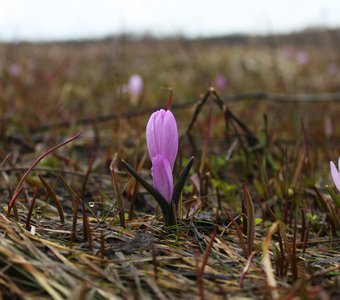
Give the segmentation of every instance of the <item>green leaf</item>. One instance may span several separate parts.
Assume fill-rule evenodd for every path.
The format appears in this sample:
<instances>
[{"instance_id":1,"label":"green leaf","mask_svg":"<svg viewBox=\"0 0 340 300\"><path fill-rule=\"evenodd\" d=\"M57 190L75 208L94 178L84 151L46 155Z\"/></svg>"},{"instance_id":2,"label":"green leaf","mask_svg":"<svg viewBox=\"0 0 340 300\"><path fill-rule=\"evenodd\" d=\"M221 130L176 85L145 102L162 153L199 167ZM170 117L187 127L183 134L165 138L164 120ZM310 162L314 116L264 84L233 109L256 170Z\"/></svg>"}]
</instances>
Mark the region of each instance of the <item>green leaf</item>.
<instances>
[{"instance_id":1,"label":"green leaf","mask_svg":"<svg viewBox=\"0 0 340 300\"><path fill-rule=\"evenodd\" d=\"M325 187L327 191L331 197L333 201L336 206L336 207L340 208L340 196L330 187L326 185L326 187Z\"/></svg>"},{"instance_id":2,"label":"green leaf","mask_svg":"<svg viewBox=\"0 0 340 300\"><path fill-rule=\"evenodd\" d=\"M314 189L316 193L317 197L318 200L324 212L326 213L327 217L331 224L333 231L333 233L337 233L336 232L339 227L338 228L339 223L338 219L334 212L329 206L321 193L322 192L319 192L317 188L314 185ZM314 224L313 221L314 220L311 220L312 224ZM316 221L318 221L317 219Z\"/></svg>"},{"instance_id":3,"label":"green leaf","mask_svg":"<svg viewBox=\"0 0 340 300\"><path fill-rule=\"evenodd\" d=\"M175 204L176 210L177 210L178 205L180 197L181 194L184 187L185 182L188 176L194 160L194 156L193 158L192 156L186 165L183 169L174 187L173 193L172 197L171 202Z\"/></svg>"},{"instance_id":4,"label":"green leaf","mask_svg":"<svg viewBox=\"0 0 340 300\"><path fill-rule=\"evenodd\" d=\"M56 157L52 156L48 157L46 157L41 160L39 164L40 167L58 168L60 167L60 162Z\"/></svg>"},{"instance_id":5,"label":"green leaf","mask_svg":"<svg viewBox=\"0 0 340 300\"><path fill-rule=\"evenodd\" d=\"M166 226L169 226L176 225L176 219L173 208L161 194L143 178L126 162L122 159L122 164L133 177L150 193L157 202L161 208L164 219Z\"/></svg>"}]
</instances>

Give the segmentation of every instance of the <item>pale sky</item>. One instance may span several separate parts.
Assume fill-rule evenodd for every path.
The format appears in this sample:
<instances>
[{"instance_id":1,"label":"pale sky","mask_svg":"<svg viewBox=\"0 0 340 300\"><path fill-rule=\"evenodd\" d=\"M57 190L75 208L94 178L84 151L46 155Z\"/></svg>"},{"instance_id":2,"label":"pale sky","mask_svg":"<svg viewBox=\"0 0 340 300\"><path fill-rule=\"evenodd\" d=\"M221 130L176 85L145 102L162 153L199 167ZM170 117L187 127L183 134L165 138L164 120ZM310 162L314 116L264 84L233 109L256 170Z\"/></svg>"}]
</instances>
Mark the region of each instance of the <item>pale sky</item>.
<instances>
[{"instance_id":1,"label":"pale sky","mask_svg":"<svg viewBox=\"0 0 340 300\"><path fill-rule=\"evenodd\" d=\"M340 0L207 0L75 0L0 0L0 40L4 41L31 40L50 40L92 38L122 33L142 34L149 33L157 36L176 35L180 34L190 37L194 37L235 33L259 33L264 34L294 31L314 26L340 27Z\"/></svg>"}]
</instances>

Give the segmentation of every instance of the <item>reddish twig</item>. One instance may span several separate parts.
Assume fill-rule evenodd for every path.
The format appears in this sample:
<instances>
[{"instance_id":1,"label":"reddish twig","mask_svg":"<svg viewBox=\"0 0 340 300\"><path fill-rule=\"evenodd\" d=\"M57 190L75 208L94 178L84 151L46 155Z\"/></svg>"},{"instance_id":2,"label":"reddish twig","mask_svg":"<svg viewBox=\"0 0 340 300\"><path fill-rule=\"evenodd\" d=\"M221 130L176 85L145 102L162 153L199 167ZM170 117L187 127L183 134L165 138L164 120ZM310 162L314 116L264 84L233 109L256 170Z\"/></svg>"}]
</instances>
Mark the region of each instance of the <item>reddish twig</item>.
<instances>
[{"instance_id":1,"label":"reddish twig","mask_svg":"<svg viewBox=\"0 0 340 300\"><path fill-rule=\"evenodd\" d=\"M243 287L243 283L246 275L248 272L253 259L254 258L256 253L254 252L252 252L248 258L247 262L242 272L239 285L240 285L241 289Z\"/></svg>"},{"instance_id":2,"label":"reddish twig","mask_svg":"<svg viewBox=\"0 0 340 300\"><path fill-rule=\"evenodd\" d=\"M25 180L34 167L44 158L51 153L69 143L79 137L82 133L83 132L81 132L61 143L44 152L43 154L39 156L27 170L21 178L9 202L8 207L8 214L10 214L10 212L16 200L20 193L23 188L23 184Z\"/></svg>"}]
</instances>

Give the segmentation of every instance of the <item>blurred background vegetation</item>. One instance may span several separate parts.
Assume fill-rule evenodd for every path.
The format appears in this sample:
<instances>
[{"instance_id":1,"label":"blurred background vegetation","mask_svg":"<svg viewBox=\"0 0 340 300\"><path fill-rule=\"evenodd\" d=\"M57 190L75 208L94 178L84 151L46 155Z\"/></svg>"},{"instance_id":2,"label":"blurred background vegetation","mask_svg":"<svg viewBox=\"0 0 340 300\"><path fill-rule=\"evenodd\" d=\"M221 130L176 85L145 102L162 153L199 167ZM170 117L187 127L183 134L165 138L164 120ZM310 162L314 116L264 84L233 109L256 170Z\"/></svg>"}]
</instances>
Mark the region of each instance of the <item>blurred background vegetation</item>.
<instances>
[{"instance_id":1,"label":"blurred background vegetation","mask_svg":"<svg viewBox=\"0 0 340 300\"><path fill-rule=\"evenodd\" d=\"M144 83L143 91L138 102L138 107L166 106L168 95L167 88L173 88L174 103L181 103L197 99L213 85L221 96L258 91L263 91L287 94L314 93L331 93L338 92L340 87L340 56L339 52L340 30L323 30L319 29L278 36L254 36L238 35L225 37L190 40L182 38L158 39L149 37L139 38L124 36L103 40L91 41L30 44L31 43L13 43L0 45L0 90L2 124L10 131L21 128L26 130L67 120L75 120L85 117L96 117L113 113L119 113L135 108L136 103L132 103L125 87L131 75L139 73ZM274 126L282 129L281 135L285 136L289 129L290 135L300 131L300 123L301 117L309 128L320 136L337 134L335 123L339 108L332 102L323 104L311 105L307 103L284 104L268 103L257 101L243 101L229 104L251 126L258 127L264 113L271 112L268 116Z\"/></svg>"}]
</instances>

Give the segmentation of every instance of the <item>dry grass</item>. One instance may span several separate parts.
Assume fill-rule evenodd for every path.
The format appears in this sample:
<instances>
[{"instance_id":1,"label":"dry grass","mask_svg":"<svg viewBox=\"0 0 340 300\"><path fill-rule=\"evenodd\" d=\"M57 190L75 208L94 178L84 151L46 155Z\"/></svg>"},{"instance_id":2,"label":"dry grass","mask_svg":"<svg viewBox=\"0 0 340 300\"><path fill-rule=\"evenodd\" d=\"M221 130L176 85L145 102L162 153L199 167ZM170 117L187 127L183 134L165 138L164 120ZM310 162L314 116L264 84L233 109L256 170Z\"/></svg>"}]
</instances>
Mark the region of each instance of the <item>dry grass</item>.
<instances>
[{"instance_id":1,"label":"dry grass","mask_svg":"<svg viewBox=\"0 0 340 300\"><path fill-rule=\"evenodd\" d=\"M302 65L281 55L284 48L273 49L264 45L232 46L182 41L117 41L97 43L41 45L1 45L0 50L0 103L2 113L0 117L1 171L0 193L2 208L0 219L0 291L4 299L288 299L334 299L338 297L340 269L339 208L324 186L330 183L328 164L339 156L339 130L335 127L340 106L335 102L279 104L253 101L223 102L210 86L219 72L226 75L230 84L217 92L222 95L257 90L285 93L337 92L339 88L340 73L328 74L328 64L340 62L337 49L329 45L327 56L323 55L324 49L297 47L294 51L308 51L309 63ZM145 155L146 150L144 132L148 114L118 117L121 112L137 110L129 102L128 96L117 91L132 72L143 75L146 88L138 109L166 104L168 92L161 88L171 86L174 91L174 105L200 98L207 99L193 120L195 105L174 111L181 136L180 151L174 173L175 178L187 159L195 154L195 163L191 175L197 174L200 185L188 180L184 190L178 226L166 229L154 200L125 173L119 163L114 169L116 177L115 188L121 189L125 214L120 211L112 184L109 167L114 155L135 166L144 177L150 180L150 163ZM72 142L47 156L28 174L21 189L20 179L40 155L78 132L84 133ZM119 216L125 215L125 227L120 227ZM9 213L8 202L14 198L15 204ZM68 121L67 126L46 127ZM19 65L20 73L13 72L13 64ZM114 113L116 118L99 118Z\"/></svg>"}]
</instances>

